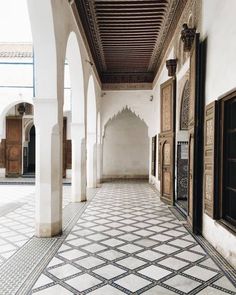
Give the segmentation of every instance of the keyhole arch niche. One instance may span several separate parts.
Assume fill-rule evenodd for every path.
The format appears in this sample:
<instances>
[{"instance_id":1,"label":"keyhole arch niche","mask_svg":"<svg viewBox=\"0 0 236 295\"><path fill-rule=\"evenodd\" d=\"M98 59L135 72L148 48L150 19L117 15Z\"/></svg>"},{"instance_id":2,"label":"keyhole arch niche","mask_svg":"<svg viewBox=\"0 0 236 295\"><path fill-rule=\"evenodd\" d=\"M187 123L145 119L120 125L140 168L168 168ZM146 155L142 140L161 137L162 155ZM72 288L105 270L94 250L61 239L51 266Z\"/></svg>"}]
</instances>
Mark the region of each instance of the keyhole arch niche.
<instances>
[{"instance_id":1,"label":"keyhole arch niche","mask_svg":"<svg viewBox=\"0 0 236 295\"><path fill-rule=\"evenodd\" d=\"M104 130L103 145L103 180L110 179L147 179L149 171L149 146L148 127L145 122L136 115L136 114L126 107L106 123Z\"/></svg>"}]
</instances>

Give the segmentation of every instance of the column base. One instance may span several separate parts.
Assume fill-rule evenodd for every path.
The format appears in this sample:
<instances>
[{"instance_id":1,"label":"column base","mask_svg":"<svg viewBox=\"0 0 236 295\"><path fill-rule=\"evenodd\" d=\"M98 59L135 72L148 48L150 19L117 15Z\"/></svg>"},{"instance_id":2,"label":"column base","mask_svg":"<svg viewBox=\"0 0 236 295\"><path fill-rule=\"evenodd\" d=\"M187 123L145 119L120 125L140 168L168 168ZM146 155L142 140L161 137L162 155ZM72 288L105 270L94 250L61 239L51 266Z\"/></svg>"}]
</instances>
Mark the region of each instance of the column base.
<instances>
[{"instance_id":1,"label":"column base","mask_svg":"<svg viewBox=\"0 0 236 295\"><path fill-rule=\"evenodd\" d=\"M48 238L61 235L62 233L62 221L57 221L59 222L49 223L42 223L36 224L36 229L35 236L41 238Z\"/></svg>"},{"instance_id":2,"label":"column base","mask_svg":"<svg viewBox=\"0 0 236 295\"><path fill-rule=\"evenodd\" d=\"M86 202L87 201L87 197L85 196L72 196L72 201L73 203Z\"/></svg>"}]
</instances>

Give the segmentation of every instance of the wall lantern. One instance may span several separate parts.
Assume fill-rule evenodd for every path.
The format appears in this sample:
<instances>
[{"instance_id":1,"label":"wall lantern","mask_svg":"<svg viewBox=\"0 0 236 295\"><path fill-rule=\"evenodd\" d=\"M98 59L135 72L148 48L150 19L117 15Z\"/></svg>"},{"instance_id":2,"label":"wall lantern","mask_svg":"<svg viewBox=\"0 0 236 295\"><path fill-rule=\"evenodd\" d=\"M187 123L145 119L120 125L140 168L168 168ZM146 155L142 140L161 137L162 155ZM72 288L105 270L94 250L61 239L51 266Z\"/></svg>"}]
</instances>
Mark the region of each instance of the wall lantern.
<instances>
[{"instance_id":1,"label":"wall lantern","mask_svg":"<svg viewBox=\"0 0 236 295\"><path fill-rule=\"evenodd\" d=\"M24 103L21 103L18 108L19 109L17 109L20 115L21 115L22 117L25 112L25 107Z\"/></svg>"},{"instance_id":2,"label":"wall lantern","mask_svg":"<svg viewBox=\"0 0 236 295\"><path fill-rule=\"evenodd\" d=\"M184 45L184 52L189 52L191 49L195 36L196 32L196 28L189 28L187 24L185 24L187 23L183 24L183 30L181 32L181 40L183 41Z\"/></svg>"},{"instance_id":3,"label":"wall lantern","mask_svg":"<svg viewBox=\"0 0 236 295\"><path fill-rule=\"evenodd\" d=\"M168 76L172 77L173 76L175 75L176 71L177 63L177 59L170 59L166 61L166 66L168 70Z\"/></svg>"}]
</instances>

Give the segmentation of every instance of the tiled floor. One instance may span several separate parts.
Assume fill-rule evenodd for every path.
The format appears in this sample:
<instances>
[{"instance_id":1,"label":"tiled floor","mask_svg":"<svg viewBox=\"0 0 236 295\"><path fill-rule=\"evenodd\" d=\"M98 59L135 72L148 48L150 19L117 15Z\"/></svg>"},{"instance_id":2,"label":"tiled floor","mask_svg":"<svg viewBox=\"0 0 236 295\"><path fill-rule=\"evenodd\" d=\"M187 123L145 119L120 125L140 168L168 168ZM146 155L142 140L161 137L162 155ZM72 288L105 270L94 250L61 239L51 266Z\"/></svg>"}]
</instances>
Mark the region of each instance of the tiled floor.
<instances>
[{"instance_id":1,"label":"tiled floor","mask_svg":"<svg viewBox=\"0 0 236 295\"><path fill-rule=\"evenodd\" d=\"M0 265L6 261L10 257L33 236L34 232L34 222L35 186L31 185L0 185L0 254ZM70 186L63 186L63 207L69 203L70 199Z\"/></svg>"},{"instance_id":2,"label":"tiled floor","mask_svg":"<svg viewBox=\"0 0 236 295\"><path fill-rule=\"evenodd\" d=\"M75 225L56 254L38 279L30 293L35 295L74 294L109 295L134 294L157 295L186 294L217 295L230 294L236 294L236 290L209 256L193 238L167 207L159 199L157 195L147 183L105 183Z\"/></svg>"}]
</instances>

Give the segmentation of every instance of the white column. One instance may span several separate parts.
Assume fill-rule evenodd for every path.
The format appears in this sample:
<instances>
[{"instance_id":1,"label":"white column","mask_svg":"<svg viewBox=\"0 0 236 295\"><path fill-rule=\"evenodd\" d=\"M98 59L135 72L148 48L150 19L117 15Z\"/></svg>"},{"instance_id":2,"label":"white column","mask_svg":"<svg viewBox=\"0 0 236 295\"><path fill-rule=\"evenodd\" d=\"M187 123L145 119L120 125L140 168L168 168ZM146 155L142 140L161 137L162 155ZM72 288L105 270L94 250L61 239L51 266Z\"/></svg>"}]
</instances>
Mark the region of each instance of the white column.
<instances>
[{"instance_id":1,"label":"white column","mask_svg":"<svg viewBox=\"0 0 236 295\"><path fill-rule=\"evenodd\" d=\"M41 237L51 237L60 234L62 230L62 121L58 120L59 115L57 99L34 99L34 113L36 132L36 236Z\"/></svg>"},{"instance_id":2,"label":"white column","mask_svg":"<svg viewBox=\"0 0 236 295\"><path fill-rule=\"evenodd\" d=\"M103 158L103 145L104 144L100 143L98 144L97 145L97 184L101 184L102 182L102 174Z\"/></svg>"},{"instance_id":3,"label":"white column","mask_svg":"<svg viewBox=\"0 0 236 295\"><path fill-rule=\"evenodd\" d=\"M96 133L88 133L87 136L87 187L90 188L96 188L97 182L97 152L96 137Z\"/></svg>"},{"instance_id":4,"label":"white column","mask_svg":"<svg viewBox=\"0 0 236 295\"><path fill-rule=\"evenodd\" d=\"M86 151L85 132L85 128L84 124L75 123L71 123L71 128L72 150L72 202L79 202L86 201Z\"/></svg>"}]
</instances>

